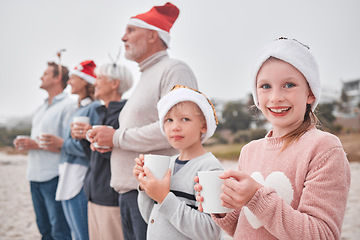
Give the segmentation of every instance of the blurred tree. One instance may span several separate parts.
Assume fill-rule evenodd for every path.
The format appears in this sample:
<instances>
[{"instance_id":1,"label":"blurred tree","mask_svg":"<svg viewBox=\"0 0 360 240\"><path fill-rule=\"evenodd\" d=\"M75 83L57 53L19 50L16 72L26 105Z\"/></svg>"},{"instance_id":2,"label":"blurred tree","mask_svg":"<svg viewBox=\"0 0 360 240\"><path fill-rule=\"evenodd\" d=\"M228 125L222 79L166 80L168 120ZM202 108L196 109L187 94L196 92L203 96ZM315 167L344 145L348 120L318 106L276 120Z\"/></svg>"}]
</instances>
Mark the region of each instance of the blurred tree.
<instances>
[{"instance_id":1,"label":"blurred tree","mask_svg":"<svg viewBox=\"0 0 360 240\"><path fill-rule=\"evenodd\" d=\"M20 129L16 128L8 129L4 127L0 127L0 147L7 146L13 146L13 140L15 139L17 135L30 135L31 128L22 128Z\"/></svg>"},{"instance_id":2,"label":"blurred tree","mask_svg":"<svg viewBox=\"0 0 360 240\"><path fill-rule=\"evenodd\" d=\"M256 116L257 115L259 111L256 106L255 104L251 93L250 94L249 92L247 101L246 106L248 107L250 115L252 116Z\"/></svg>"},{"instance_id":3,"label":"blurred tree","mask_svg":"<svg viewBox=\"0 0 360 240\"><path fill-rule=\"evenodd\" d=\"M234 133L239 130L244 129L248 129L250 125L251 121L251 116L250 116L248 111L248 107L240 102L228 102L225 107L222 113L222 117L224 122L220 124L220 128L227 129L229 129Z\"/></svg>"},{"instance_id":4,"label":"blurred tree","mask_svg":"<svg viewBox=\"0 0 360 240\"><path fill-rule=\"evenodd\" d=\"M345 90L343 89L342 89L340 98L342 102L348 102L349 100L349 99L348 95L347 95Z\"/></svg>"},{"instance_id":5,"label":"blurred tree","mask_svg":"<svg viewBox=\"0 0 360 240\"><path fill-rule=\"evenodd\" d=\"M336 119L334 115L333 116L333 112L335 105L335 103L326 103L322 104L319 104L316 109L316 114L322 125L327 128L331 130L333 129L333 123L335 120Z\"/></svg>"},{"instance_id":6,"label":"blurred tree","mask_svg":"<svg viewBox=\"0 0 360 240\"><path fill-rule=\"evenodd\" d=\"M343 88L341 92L340 100L336 103L339 108L339 111L343 113L348 113L350 111L349 106L349 98L345 90Z\"/></svg>"},{"instance_id":7,"label":"blurred tree","mask_svg":"<svg viewBox=\"0 0 360 240\"><path fill-rule=\"evenodd\" d=\"M252 119L252 127L257 128L264 128L266 123L267 123L267 120L260 110L257 108L254 102L253 97L251 93L249 93L248 96L247 104L248 108L248 112L250 115Z\"/></svg>"}]
</instances>

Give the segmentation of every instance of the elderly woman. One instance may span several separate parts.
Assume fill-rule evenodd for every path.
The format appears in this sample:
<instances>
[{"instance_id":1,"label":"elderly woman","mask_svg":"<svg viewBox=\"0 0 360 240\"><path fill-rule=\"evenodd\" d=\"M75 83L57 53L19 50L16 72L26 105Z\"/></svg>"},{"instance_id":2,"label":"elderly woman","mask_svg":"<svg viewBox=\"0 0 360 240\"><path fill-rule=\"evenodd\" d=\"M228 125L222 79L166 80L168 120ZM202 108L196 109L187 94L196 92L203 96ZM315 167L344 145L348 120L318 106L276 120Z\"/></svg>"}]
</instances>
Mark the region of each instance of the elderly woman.
<instances>
[{"instance_id":1,"label":"elderly woman","mask_svg":"<svg viewBox=\"0 0 360 240\"><path fill-rule=\"evenodd\" d=\"M90 166L85 177L84 188L85 193L88 199L88 219L90 239L123 239L120 211L118 199L118 193L110 187L110 180L111 176L110 165L110 158L111 152L101 153L98 151L91 151L89 142L83 139L81 142L85 151L90 159ZM105 64L95 70L97 78L94 84L95 88L95 97L102 100L104 104L96 109L99 116L99 121L95 124L111 126L116 129L119 128L118 116L125 104L127 100L122 100L122 96L127 90L131 88L133 82L131 73L127 67L115 64Z\"/></svg>"}]
</instances>

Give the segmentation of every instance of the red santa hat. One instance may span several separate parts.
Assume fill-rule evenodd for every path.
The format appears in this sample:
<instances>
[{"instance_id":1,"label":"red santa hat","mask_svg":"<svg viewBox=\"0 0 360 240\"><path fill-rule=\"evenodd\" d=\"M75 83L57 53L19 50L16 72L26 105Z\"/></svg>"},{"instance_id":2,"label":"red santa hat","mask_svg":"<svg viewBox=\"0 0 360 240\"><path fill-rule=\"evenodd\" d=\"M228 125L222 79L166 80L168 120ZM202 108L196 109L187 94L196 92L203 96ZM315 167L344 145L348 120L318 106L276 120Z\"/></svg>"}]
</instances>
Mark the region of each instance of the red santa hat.
<instances>
[{"instance_id":1,"label":"red santa hat","mask_svg":"<svg viewBox=\"0 0 360 240\"><path fill-rule=\"evenodd\" d=\"M145 13L140 14L135 16L130 19L128 25L131 25L146 29L155 30L158 32L160 38L164 41L167 46L169 46L170 38L170 33L169 35L170 30L177 18L179 14L179 9L173 4L169 2L162 6L154 6L152 9Z\"/></svg>"},{"instance_id":2,"label":"red santa hat","mask_svg":"<svg viewBox=\"0 0 360 240\"><path fill-rule=\"evenodd\" d=\"M82 78L83 79L87 82L93 85L96 79L96 76L94 72L94 71L96 67L95 63L91 60L87 60L82 62L69 72L69 77L74 74L75 75Z\"/></svg>"}]
</instances>

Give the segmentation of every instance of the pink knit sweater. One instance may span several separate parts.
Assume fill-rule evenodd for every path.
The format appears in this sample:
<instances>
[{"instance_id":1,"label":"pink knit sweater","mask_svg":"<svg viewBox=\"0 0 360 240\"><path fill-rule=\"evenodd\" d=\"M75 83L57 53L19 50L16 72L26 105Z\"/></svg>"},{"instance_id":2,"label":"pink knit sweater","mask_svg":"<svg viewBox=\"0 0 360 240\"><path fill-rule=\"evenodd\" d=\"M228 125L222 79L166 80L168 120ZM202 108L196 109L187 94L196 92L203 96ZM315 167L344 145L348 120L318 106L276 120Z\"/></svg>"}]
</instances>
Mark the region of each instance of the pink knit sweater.
<instances>
[{"instance_id":1,"label":"pink knit sweater","mask_svg":"<svg viewBox=\"0 0 360 240\"><path fill-rule=\"evenodd\" d=\"M266 138L251 142L242 149L239 160L239 170L243 171L265 186L257 191L252 199L241 209L228 213L223 219L212 215L217 224L235 239L340 239L341 231L350 184L350 167L340 141L336 136L313 128L307 132L297 141L281 152L282 142L279 138L270 137L271 131Z\"/></svg>"}]
</instances>

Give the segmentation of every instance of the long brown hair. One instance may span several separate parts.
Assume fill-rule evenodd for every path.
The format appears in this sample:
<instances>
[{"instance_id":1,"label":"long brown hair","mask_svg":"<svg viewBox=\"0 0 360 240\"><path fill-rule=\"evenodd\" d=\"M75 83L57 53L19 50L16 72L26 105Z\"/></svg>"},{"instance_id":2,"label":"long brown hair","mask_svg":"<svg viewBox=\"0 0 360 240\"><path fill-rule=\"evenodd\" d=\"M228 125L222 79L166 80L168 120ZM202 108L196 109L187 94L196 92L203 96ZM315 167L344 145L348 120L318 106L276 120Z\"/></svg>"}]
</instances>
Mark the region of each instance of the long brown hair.
<instances>
[{"instance_id":1,"label":"long brown hair","mask_svg":"<svg viewBox=\"0 0 360 240\"><path fill-rule=\"evenodd\" d=\"M91 98L91 100L94 100L95 99L94 94L94 89L95 89L93 84L87 83L86 87L85 87L86 89L87 97Z\"/></svg>"},{"instance_id":2,"label":"long brown hair","mask_svg":"<svg viewBox=\"0 0 360 240\"><path fill-rule=\"evenodd\" d=\"M294 142L298 140L307 131L311 128L315 126L319 126L320 124L317 117L311 109L311 105L307 104L303 122L302 123L298 128L288 133L282 137L281 137L284 142L284 144L281 150L282 151L292 144Z\"/></svg>"},{"instance_id":3,"label":"long brown hair","mask_svg":"<svg viewBox=\"0 0 360 240\"><path fill-rule=\"evenodd\" d=\"M95 87L94 89L94 85L87 82L86 87L85 85L86 92L86 96L85 98L89 97L93 102L95 100L94 91ZM81 104L80 104L82 99L79 98L78 101L78 106L81 106Z\"/></svg>"}]
</instances>

